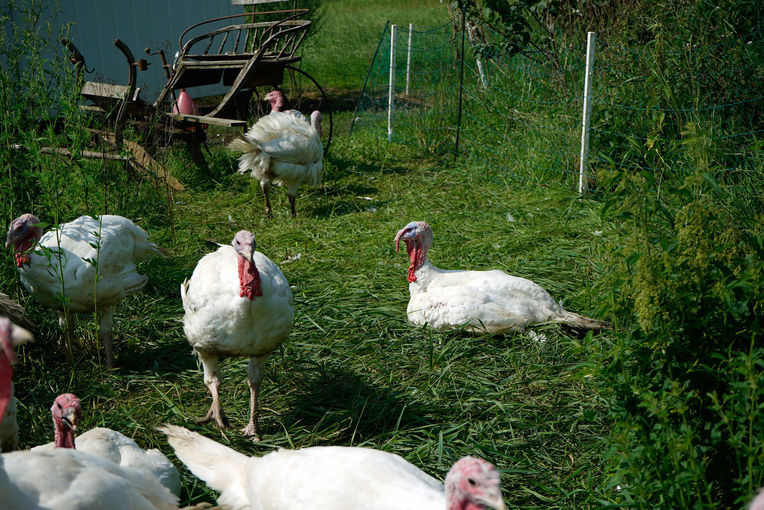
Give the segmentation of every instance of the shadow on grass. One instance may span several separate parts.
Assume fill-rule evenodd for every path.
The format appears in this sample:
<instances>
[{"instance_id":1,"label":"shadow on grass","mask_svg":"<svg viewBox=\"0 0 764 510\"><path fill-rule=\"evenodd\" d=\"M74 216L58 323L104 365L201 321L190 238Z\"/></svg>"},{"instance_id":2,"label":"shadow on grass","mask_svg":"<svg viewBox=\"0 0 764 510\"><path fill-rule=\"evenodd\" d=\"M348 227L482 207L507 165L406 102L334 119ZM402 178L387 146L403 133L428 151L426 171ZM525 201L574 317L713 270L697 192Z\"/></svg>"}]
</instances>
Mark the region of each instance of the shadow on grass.
<instances>
[{"instance_id":1,"label":"shadow on grass","mask_svg":"<svg viewBox=\"0 0 764 510\"><path fill-rule=\"evenodd\" d=\"M399 429L403 430L430 425L433 420L429 417L438 414L437 410L412 401L406 393L387 387L379 387L368 383L363 376L343 368L327 368L323 367L307 374L289 398L288 411L282 418L283 425L288 431L300 427L313 431L320 441L324 437L335 445L339 440L344 444L357 443L366 439L390 433Z\"/></svg>"},{"instance_id":2,"label":"shadow on grass","mask_svg":"<svg viewBox=\"0 0 764 510\"><path fill-rule=\"evenodd\" d=\"M375 161L385 158L378 155L372 159L376 162L368 161L361 161L357 159L351 159L336 155L336 153L331 152L326 156L325 163L331 163L330 169L325 169L324 180L336 181L346 177L380 173L387 174L403 175L409 173L412 169L403 165L386 163L380 164ZM384 151L388 149L380 146L378 151ZM365 157L371 159L368 153Z\"/></svg>"}]
</instances>

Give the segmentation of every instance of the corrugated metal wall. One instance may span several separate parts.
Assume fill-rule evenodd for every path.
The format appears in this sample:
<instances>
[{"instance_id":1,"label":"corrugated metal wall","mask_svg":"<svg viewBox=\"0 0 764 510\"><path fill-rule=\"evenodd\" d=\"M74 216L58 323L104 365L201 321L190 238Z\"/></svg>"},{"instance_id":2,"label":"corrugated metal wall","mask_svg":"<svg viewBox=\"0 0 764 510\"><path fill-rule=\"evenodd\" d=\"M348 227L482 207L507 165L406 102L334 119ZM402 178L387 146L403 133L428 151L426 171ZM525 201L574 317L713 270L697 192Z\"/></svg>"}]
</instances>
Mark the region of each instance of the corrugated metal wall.
<instances>
[{"instance_id":1,"label":"corrugated metal wall","mask_svg":"<svg viewBox=\"0 0 764 510\"><path fill-rule=\"evenodd\" d=\"M56 17L56 22L59 26L71 21L70 39L84 55L88 69L94 69L94 73L86 75L87 80L127 84L128 70L124 56L113 44L113 40L118 37L130 47L136 59L146 58L150 64L149 69L138 73L138 86L142 88L141 97L152 103L166 81L159 56L147 57L143 49L149 47L153 51L164 49L168 62L172 63L175 53L178 49L178 38L187 27L204 20L243 12L242 6L233 6L229 0L130 0L117 2L109 0L65 0L60 3L60 11ZM188 89L193 98L224 91L221 85Z\"/></svg>"}]
</instances>

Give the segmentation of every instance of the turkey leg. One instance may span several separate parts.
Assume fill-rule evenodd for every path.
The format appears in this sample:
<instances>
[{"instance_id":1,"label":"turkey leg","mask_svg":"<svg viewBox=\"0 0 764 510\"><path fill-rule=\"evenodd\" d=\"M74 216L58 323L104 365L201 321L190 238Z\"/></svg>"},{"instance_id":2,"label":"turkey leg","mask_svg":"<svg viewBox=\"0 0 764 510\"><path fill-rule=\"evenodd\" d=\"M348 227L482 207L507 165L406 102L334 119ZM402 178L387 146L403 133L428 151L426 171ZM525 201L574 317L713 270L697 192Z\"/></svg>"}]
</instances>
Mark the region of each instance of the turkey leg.
<instances>
[{"instance_id":1,"label":"turkey leg","mask_svg":"<svg viewBox=\"0 0 764 510\"><path fill-rule=\"evenodd\" d=\"M269 198L270 182L266 180L262 180L260 184L263 194L265 202L265 214L269 217L273 218L271 206Z\"/></svg>"},{"instance_id":2,"label":"turkey leg","mask_svg":"<svg viewBox=\"0 0 764 510\"><path fill-rule=\"evenodd\" d=\"M287 194L290 206L290 209L292 218L296 217L296 207L295 203L296 201L296 197L295 195Z\"/></svg>"},{"instance_id":3,"label":"turkey leg","mask_svg":"<svg viewBox=\"0 0 764 510\"><path fill-rule=\"evenodd\" d=\"M64 348L65 347L74 340L75 319L74 315L70 312L59 311L59 320L58 318L59 326L65 331L65 335L61 344Z\"/></svg>"},{"instance_id":4,"label":"turkey leg","mask_svg":"<svg viewBox=\"0 0 764 510\"><path fill-rule=\"evenodd\" d=\"M98 309L99 331L99 335L104 346L106 367L110 369L113 368L113 349L112 344L113 310L112 306L108 306Z\"/></svg>"},{"instance_id":5,"label":"turkey leg","mask_svg":"<svg viewBox=\"0 0 764 510\"><path fill-rule=\"evenodd\" d=\"M219 391L221 384L219 376L218 360L216 355L206 355L200 352L199 357L202 363L204 372L204 381L212 397L212 404L206 415L196 423L202 424L214 420L216 424L221 430L229 427L229 422L223 412L219 397Z\"/></svg>"},{"instance_id":6,"label":"turkey leg","mask_svg":"<svg viewBox=\"0 0 764 510\"><path fill-rule=\"evenodd\" d=\"M250 389L250 417L248 425L243 430L243 434L249 437L253 441L259 441L258 432L258 404L259 388L264 377L264 366L269 355L258 357L250 357L248 365L248 381Z\"/></svg>"}]
</instances>

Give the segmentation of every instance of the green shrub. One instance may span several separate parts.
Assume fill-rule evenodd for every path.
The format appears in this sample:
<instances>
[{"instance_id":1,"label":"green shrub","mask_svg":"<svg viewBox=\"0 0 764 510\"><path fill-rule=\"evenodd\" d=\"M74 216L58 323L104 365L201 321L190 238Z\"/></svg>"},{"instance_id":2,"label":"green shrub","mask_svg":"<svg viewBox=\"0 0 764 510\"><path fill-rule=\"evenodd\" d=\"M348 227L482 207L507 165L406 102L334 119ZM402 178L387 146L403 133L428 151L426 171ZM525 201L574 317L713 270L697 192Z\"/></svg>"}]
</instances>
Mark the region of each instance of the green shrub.
<instances>
[{"instance_id":1,"label":"green shrub","mask_svg":"<svg viewBox=\"0 0 764 510\"><path fill-rule=\"evenodd\" d=\"M615 343L600 371L601 383L614 390L612 480L622 488L612 500L625 506L672 508L739 508L764 481L764 469L760 462L764 455L764 343L761 336L764 311L762 211L721 187L699 161L700 169L687 177L678 189L659 189L659 180L651 173L612 172L605 184L614 190L607 213L624 228L612 253L613 273L601 284L612 316L621 318Z\"/></svg>"}]
</instances>

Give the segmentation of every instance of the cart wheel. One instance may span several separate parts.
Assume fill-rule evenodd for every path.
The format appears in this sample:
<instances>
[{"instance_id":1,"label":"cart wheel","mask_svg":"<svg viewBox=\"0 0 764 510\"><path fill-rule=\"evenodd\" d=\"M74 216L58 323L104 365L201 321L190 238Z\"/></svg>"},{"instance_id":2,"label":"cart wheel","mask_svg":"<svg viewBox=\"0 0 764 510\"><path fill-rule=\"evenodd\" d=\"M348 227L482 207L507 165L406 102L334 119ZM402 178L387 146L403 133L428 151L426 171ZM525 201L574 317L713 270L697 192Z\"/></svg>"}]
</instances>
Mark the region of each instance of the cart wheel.
<instances>
[{"instance_id":1,"label":"cart wheel","mask_svg":"<svg viewBox=\"0 0 764 510\"><path fill-rule=\"evenodd\" d=\"M298 110L307 117L315 110L320 110L323 116L322 127L322 139L324 147L324 155L328 152L333 132L333 113L327 95L315 79L300 69L287 65L285 69L283 81L280 85L274 86L256 87L252 88L252 94L249 105L250 122L254 122L260 117L269 113L270 107L264 98L266 94L275 88L283 91L287 101L286 108Z\"/></svg>"}]
</instances>

